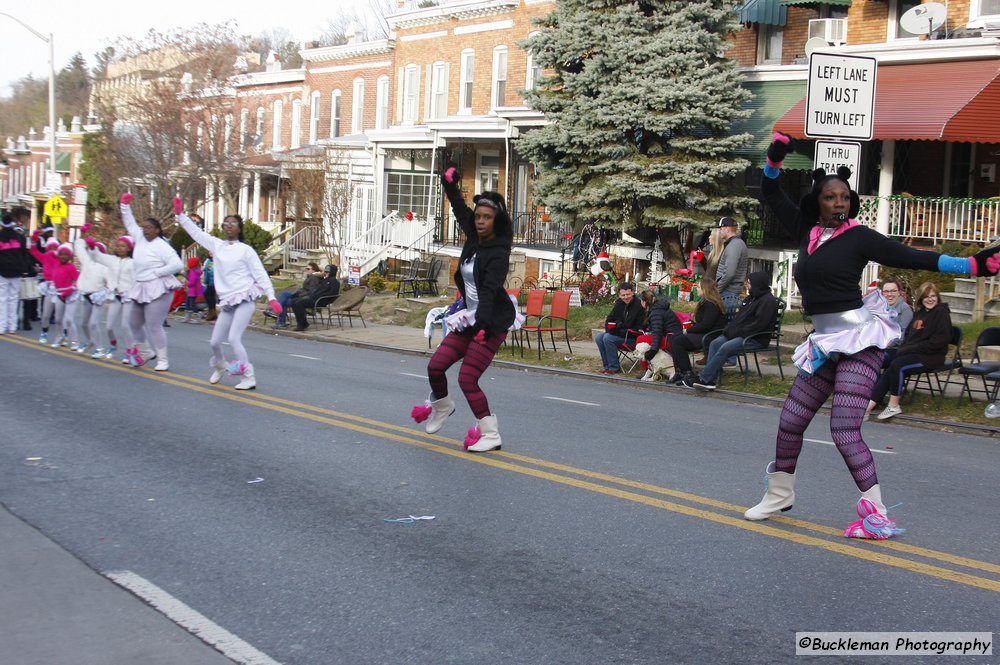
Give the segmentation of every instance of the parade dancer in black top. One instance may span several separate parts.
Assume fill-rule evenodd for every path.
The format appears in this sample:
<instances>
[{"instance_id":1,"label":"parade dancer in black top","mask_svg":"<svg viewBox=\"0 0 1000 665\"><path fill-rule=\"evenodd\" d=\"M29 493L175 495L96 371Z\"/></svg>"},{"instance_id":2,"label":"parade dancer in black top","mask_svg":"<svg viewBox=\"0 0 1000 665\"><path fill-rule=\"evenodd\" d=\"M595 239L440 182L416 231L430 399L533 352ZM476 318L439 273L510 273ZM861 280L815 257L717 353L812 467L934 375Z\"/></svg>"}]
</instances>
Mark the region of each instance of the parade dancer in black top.
<instances>
[{"instance_id":1,"label":"parade dancer in black top","mask_svg":"<svg viewBox=\"0 0 1000 665\"><path fill-rule=\"evenodd\" d=\"M792 147L790 138L777 132L768 150L762 185L764 199L782 224L800 239L801 244L794 274L806 313L810 315L816 331L795 351L795 364L800 368L781 413L774 460L767 467L767 489L762 501L745 512L747 520L762 520L793 507L796 463L802 447L803 433L822 404L832 394L831 435L862 495L857 508L860 519L847 527L844 536L885 539L901 531L887 515L871 452L861 435L861 424L882 363L883 349L902 334L879 291L874 290L863 299L860 286L862 273L869 260L893 267L983 276L995 274L1000 268L999 248L986 249L972 257L953 257L907 247L855 221L861 203L848 184L849 170L843 167L831 176L821 169L814 172L812 189L797 207L778 186L781 163Z\"/></svg>"}]
</instances>

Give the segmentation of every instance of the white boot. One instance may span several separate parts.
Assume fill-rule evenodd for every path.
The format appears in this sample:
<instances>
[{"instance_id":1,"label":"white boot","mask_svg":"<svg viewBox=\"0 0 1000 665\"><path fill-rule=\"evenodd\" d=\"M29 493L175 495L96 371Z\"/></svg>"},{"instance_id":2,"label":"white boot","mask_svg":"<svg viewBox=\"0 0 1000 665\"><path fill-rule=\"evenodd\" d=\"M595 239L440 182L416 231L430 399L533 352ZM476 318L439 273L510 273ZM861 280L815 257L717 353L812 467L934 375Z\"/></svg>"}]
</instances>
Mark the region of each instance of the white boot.
<instances>
[{"instance_id":1,"label":"white boot","mask_svg":"<svg viewBox=\"0 0 1000 665\"><path fill-rule=\"evenodd\" d=\"M190 310L186 310L185 317L183 321L185 323L191 323L192 315L192 311Z\"/></svg>"},{"instance_id":2,"label":"white boot","mask_svg":"<svg viewBox=\"0 0 1000 665\"><path fill-rule=\"evenodd\" d=\"M253 365L249 363L246 363L241 382L235 386L235 390L250 390L255 389L256 385Z\"/></svg>"},{"instance_id":3,"label":"white boot","mask_svg":"<svg viewBox=\"0 0 1000 665\"><path fill-rule=\"evenodd\" d=\"M493 415L477 420L477 426L470 428L469 434L465 440L465 449L471 452L484 452L496 449L497 450L501 449L501 438L498 432L497 417ZM474 431L478 431L479 435L478 439L474 437Z\"/></svg>"},{"instance_id":4,"label":"white boot","mask_svg":"<svg viewBox=\"0 0 1000 665\"><path fill-rule=\"evenodd\" d=\"M159 371L161 372L169 370L169 365L167 353L167 348L157 349L155 355L157 362L154 368L155 371Z\"/></svg>"},{"instance_id":5,"label":"white boot","mask_svg":"<svg viewBox=\"0 0 1000 665\"><path fill-rule=\"evenodd\" d=\"M446 396L437 400L430 401L430 405L433 410L425 425L425 432L432 434L438 432L443 426L446 419L455 412L455 406L454 402L450 396ZM433 393L429 396L433 399Z\"/></svg>"},{"instance_id":6,"label":"white boot","mask_svg":"<svg viewBox=\"0 0 1000 665\"><path fill-rule=\"evenodd\" d=\"M224 360L220 360L209 364L213 371L209 380L210 384L217 384L226 373L227 369L227 366Z\"/></svg>"},{"instance_id":7,"label":"white boot","mask_svg":"<svg viewBox=\"0 0 1000 665\"><path fill-rule=\"evenodd\" d=\"M887 516L887 510L882 500L880 488L880 484L876 484L866 491L862 493L861 499L869 499L875 507L878 513L883 516Z\"/></svg>"},{"instance_id":8,"label":"white boot","mask_svg":"<svg viewBox=\"0 0 1000 665\"><path fill-rule=\"evenodd\" d=\"M141 359L140 366L148 363L157 357L157 355L147 343L140 343L135 345L138 352L137 356Z\"/></svg>"},{"instance_id":9,"label":"white boot","mask_svg":"<svg viewBox=\"0 0 1000 665\"><path fill-rule=\"evenodd\" d=\"M773 460L766 468L767 481L765 494L761 502L746 511L744 515L745 519L755 521L764 520L780 511L788 511L793 505L795 496L794 489L795 475L784 472L775 471L776 465Z\"/></svg>"}]
</instances>

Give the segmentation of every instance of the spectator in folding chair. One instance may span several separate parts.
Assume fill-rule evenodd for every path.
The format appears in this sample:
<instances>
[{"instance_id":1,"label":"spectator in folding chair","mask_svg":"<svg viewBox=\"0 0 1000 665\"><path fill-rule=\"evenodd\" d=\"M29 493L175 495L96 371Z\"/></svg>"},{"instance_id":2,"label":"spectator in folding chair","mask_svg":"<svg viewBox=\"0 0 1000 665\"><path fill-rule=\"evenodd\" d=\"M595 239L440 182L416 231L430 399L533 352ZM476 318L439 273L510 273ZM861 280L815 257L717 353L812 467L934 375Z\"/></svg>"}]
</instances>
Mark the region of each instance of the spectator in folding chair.
<instances>
[{"instance_id":1,"label":"spectator in folding chair","mask_svg":"<svg viewBox=\"0 0 1000 665\"><path fill-rule=\"evenodd\" d=\"M633 285L627 282L621 282L619 286L619 296L605 321L605 331L596 335L595 340L601 356L603 367L601 373L613 375L621 373L622 369L618 357L618 347L625 343L630 331L640 330L646 312L640 300L636 300Z\"/></svg>"},{"instance_id":2,"label":"spectator in folding chair","mask_svg":"<svg viewBox=\"0 0 1000 665\"><path fill-rule=\"evenodd\" d=\"M670 338L683 334L683 326L676 313L671 309L668 297L657 298L654 292L646 289L640 296L640 300L646 312L645 321L643 327L651 336L649 343L650 347L643 355L644 366L651 362L660 350L669 350L670 346L669 342ZM647 368L642 380L649 381L653 380L653 369Z\"/></svg>"},{"instance_id":3,"label":"spectator in folding chair","mask_svg":"<svg viewBox=\"0 0 1000 665\"><path fill-rule=\"evenodd\" d=\"M337 280L337 265L329 264L325 267L323 279L310 291L306 295L292 300L292 308L296 323L295 330L301 332L306 330L310 324L305 310L316 306L321 299L327 299L331 301L339 294L340 284Z\"/></svg>"},{"instance_id":4,"label":"spectator in folding chair","mask_svg":"<svg viewBox=\"0 0 1000 665\"><path fill-rule=\"evenodd\" d=\"M948 305L941 302L938 288L932 282L926 282L920 286L916 312L904 335L904 340L896 350L896 355L876 383L866 411L867 418L889 393L888 406L876 417L880 420L886 420L902 413L900 403L906 375L911 372L940 367L944 362L951 338L952 325Z\"/></svg>"},{"instance_id":5,"label":"spectator in folding chair","mask_svg":"<svg viewBox=\"0 0 1000 665\"><path fill-rule=\"evenodd\" d=\"M726 323L725 306L715 280L706 276L699 284L700 299L693 317L694 322L682 335L671 340L670 353L673 359L674 373L667 381L679 386L685 378L694 379L689 353L701 349L705 335L710 332L724 327Z\"/></svg>"}]
</instances>

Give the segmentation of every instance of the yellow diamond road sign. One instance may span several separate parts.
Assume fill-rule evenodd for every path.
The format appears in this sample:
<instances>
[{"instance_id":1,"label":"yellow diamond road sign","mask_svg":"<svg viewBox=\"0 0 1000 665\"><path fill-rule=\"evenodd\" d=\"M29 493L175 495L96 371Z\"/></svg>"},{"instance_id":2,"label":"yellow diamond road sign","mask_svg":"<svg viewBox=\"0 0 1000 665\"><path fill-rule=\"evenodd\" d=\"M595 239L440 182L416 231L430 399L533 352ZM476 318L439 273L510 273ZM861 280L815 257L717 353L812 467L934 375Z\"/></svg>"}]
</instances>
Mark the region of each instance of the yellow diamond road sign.
<instances>
[{"instance_id":1,"label":"yellow diamond road sign","mask_svg":"<svg viewBox=\"0 0 1000 665\"><path fill-rule=\"evenodd\" d=\"M44 214L53 219L61 219L68 216L68 207L64 199L57 195L55 195L47 201L43 209Z\"/></svg>"}]
</instances>

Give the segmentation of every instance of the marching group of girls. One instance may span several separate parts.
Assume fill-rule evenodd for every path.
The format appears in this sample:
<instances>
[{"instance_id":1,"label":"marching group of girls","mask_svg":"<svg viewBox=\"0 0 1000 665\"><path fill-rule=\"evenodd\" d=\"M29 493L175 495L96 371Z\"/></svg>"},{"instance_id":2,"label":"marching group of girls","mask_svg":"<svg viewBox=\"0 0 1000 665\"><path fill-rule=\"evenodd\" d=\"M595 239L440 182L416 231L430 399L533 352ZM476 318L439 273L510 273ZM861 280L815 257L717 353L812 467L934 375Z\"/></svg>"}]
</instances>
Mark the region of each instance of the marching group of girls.
<instances>
[{"instance_id":1,"label":"marching group of girls","mask_svg":"<svg viewBox=\"0 0 1000 665\"><path fill-rule=\"evenodd\" d=\"M42 230L36 230L28 242L15 231L17 221L5 217L1 264L9 266L10 278L5 273L3 290L4 333L17 331L18 288L8 288L29 271L29 254L41 267L41 343L56 347L63 346L96 359L113 359L120 347L123 351L122 362L137 368L155 362L155 371L169 371L168 343L164 325L176 290L185 289L189 314L202 290L198 258L189 259L186 285L175 277L184 268L180 257L164 237L160 220L150 217L138 223L131 209L132 194L122 195L119 208L126 232L115 240L111 251L102 243L87 235L89 224L81 228L81 237L71 244L42 238ZM243 219L237 215L228 215L222 223L223 239L208 234L183 213L183 202L177 197L173 203L176 220L196 242L213 255L215 292L220 310L211 335L210 383L216 384L226 375L238 377L237 390L256 388L254 368L241 339L254 313L256 299L265 295L276 314L282 313L269 277L255 250L243 241ZM222 343L229 344L234 357L227 360ZM50 322L54 322L55 331L50 335Z\"/></svg>"}]
</instances>

